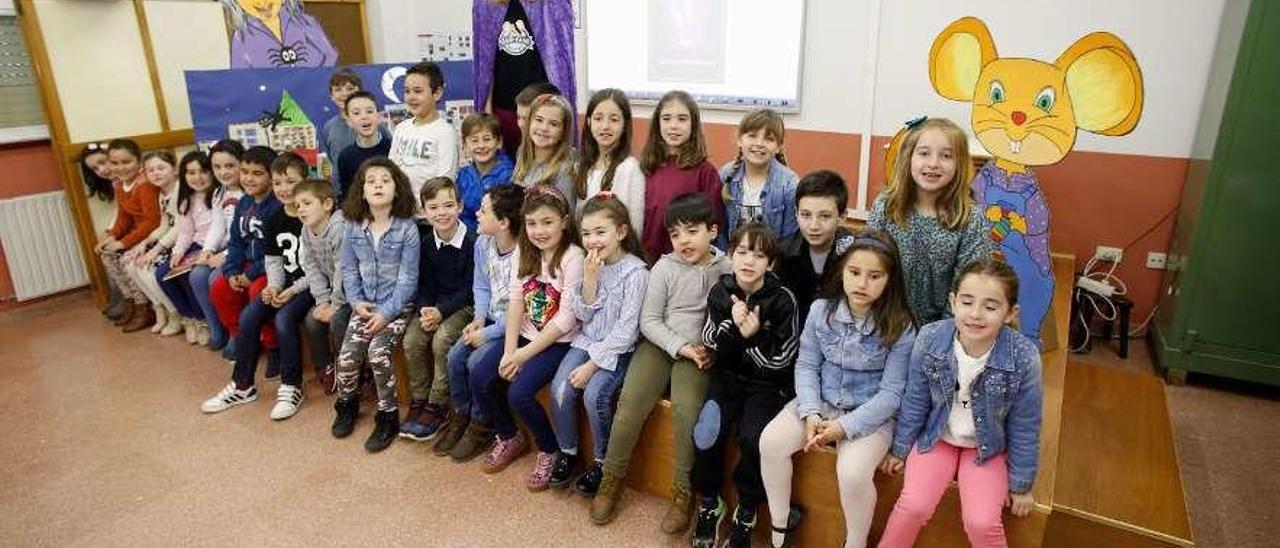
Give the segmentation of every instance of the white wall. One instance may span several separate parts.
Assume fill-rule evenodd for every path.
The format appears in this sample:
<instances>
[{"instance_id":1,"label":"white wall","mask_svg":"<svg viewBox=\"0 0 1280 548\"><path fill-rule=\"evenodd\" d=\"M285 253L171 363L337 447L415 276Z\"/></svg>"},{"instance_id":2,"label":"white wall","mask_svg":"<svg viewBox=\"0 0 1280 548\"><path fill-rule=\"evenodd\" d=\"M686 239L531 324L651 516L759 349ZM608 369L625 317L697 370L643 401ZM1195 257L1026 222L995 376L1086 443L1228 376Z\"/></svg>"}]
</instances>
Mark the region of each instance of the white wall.
<instances>
[{"instance_id":1,"label":"white wall","mask_svg":"<svg viewBox=\"0 0 1280 548\"><path fill-rule=\"evenodd\" d=\"M1214 45L1225 2L1238 0L1032 0L1016 3L988 0L970 0L962 3L949 0L808 0L801 113L788 116L788 128L891 136L903 121L922 114L951 117L966 126L970 113L968 105L943 99L934 92L927 77L927 56L934 37L951 21L970 14L986 21L1001 55L1053 60L1079 37L1096 30L1110 31L1126 42L1138 58L1145 81L1145 101L1141 122L1131 134L1119 138L1099 137L1081 131L1075 148L1079 150L1177 157L1189 157L1208 76ZM470 26L470 0L371 0L368 11L375 61L400 61L413 58L416 33L431 30L467 30ZM578 29L579 95L584 105L586 97L583 29ZM742 113L731 111L708 111L703 118L710 122L736 123ZM870 81L873 66L865 57L875 47L874 82ZM582 9L590 9L590 2L623 0L586 0ZM648 116L649 109L639 108L637 116Z\"/></svg>"}]
</instances>

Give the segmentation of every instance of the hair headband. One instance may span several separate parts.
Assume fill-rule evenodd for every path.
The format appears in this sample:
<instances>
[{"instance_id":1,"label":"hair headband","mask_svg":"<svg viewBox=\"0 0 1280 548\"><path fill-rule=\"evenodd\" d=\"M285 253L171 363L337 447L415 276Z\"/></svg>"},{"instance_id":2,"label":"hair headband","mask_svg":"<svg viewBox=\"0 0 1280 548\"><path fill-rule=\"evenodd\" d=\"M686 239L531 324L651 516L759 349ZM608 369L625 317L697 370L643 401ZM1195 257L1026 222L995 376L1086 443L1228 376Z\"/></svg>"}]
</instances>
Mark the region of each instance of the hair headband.
<instances>
[{"instance_id":1,"label":"hair headband","mask_svg":"<svg viewBox=\"0 0 1280 548\"><path fill-rule=\"evenodd\" d=\"M550 196L558 200L567 207L568 202L564 195L555 186L548 184L533 184L526 188L526 194L525 199L527 200L532 197L540 195Z\"/></svg>"},{"instance_id":2,"label":"hair headband","mask_svg":"<svg viewBox=\"0 0 1280 548\"><path fill-rule=\"evenodd\" d=\"M886 253L892 254L892 251L886 243L878 239L867 236L858 236L853 238L850 247L869 247L881 250Z\"/></svg>"},{"instance_id":3,"label":"hair headband","mask_svg":"<svg viewBox=\"0 0 1280 548\"><path fill-rule=\"evenodd\" d=\"M571 110L566 99L559 95L546 93L537 96L534 102L550 102L555 103L559 106L567 110Z\"/></svg>"}]
</instances>

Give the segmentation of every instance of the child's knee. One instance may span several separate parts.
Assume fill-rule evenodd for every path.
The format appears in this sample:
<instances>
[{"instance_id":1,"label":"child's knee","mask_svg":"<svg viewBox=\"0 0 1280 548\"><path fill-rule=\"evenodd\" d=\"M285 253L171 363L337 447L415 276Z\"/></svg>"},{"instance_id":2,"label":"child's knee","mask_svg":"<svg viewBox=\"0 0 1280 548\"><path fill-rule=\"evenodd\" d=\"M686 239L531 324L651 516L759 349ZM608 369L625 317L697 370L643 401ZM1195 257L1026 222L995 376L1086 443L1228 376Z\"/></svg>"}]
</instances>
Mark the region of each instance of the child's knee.
<instances>
[{"instance_id":1,"label":"child's knee","mask_svg":"<svg viewBox=\"0 0 1280 548\"><path fill-rule=\"evenodd\" d=\"M552 399L556 407L563 408L577 404L577 391L565 377L552 385Z\"/></svg>"},{"instance_id":2,"label":"child's knee","mask_svg":"<svg viewBox=\"0 0 1280 548\"><path fill-rule=\"evenodd\" d=\"M1004 534L1001 516L1000 506L996 506L996 511L984 510L964 510L962 505L962 520L965 531L972 544L976 546L988 545L987 539L997 538L1003 538Z\"/></svg>"}]
</instances>

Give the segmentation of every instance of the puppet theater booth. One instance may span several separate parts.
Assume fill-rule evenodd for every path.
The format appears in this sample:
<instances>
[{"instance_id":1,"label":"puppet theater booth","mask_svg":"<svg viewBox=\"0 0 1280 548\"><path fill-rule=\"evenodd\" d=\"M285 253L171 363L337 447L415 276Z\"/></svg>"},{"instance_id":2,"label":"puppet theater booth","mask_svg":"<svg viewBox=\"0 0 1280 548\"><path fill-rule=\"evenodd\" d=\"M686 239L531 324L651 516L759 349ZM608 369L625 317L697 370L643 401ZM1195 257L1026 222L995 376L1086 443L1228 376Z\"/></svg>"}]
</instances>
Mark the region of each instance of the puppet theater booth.
<instances>
[{"instance_id":1,"label":"puppet theater booth","mask_svg":"<svg viewBox=\"0 0 1280 548\"><path fill-rule=\"evenodd\" d=\"M232 30L219 3L169 0L19 0L14 4L38 78L50 140L75 222L81 253L96 295L105 299L105 276L90 250L95 237L74 158L85 144L117 137L134 138L144 149L169 148L184 150L206 140L191 109L188 71L227 71ZM852 210L863 215L885 179L881 151L901 122L924 110L967 121L970 107L938 96L930 86L926 64L930 41L951 21L975 13L987 20L998 44L1016 21L992 1L969 8L931 1L909 7L881 1L856 6L825 0L793 1L802 24L775 48L784 60L795 58L794 70L777 89L757 89L749 96L708 87L699 97L724 107L769 105L788 113L788 153L798 173L830 166L850 182ZM1035 509L1027 519L1005 519L1012 546L1193 546L1163 391L1159 381L1069 363L1065 343L1044 352L1045 405ZM406 26L393 2L370 7L360 0L311 0L305 6L326 31L339 64L400 63L415 58L400 33ZM811 510L798 538L800 546L839 546L843 532L831 455L815 454L798 458L795 498ZM651 416L628 479L630 487L658 496L669 496L671 458L669 404L662 402ZM1074 238L1052 255L1053 305L1048 319L1063 343L1071 317L1070 294L1083 247ZM294 118L281 115L301 111L313 126L323 122L315 112L324 99L280 94L272 100L274 128L260 124L239 128L267 139L307 139L307 129L287 130ZM1107 17L1073 14L1070 33L1038 41L1021 34L1002 54L1052 57L1084 33L1107 26ZM594 85L591 67L604 53L587 54L597 1L582 0L577 21L565 23L576 40L579 111ZM955 489L950 489L917 546L966 546ZM714 164L733 158L734 126L742 111L710 108L703 113ZM1042 170L1050 206L1070 207L1061 179L1079 178L1080 167L1106 156L1091 150L1075 152L1065 164ZM423 28L469 33L469 1L455 0L435 10L422 6L411 8L424 17ZM902 481L877 476L879 500L872 538L877 537ZM708 25L706 35L727 41L700 49L708 58L733 49L726 25ZM863 36L867 50L833 57L834 37ZM1168 42L1137 40L1120 31L1143 63ZM1080 221L1080 211L1066 209L1056 217L1060 231ZM697 79L677 64L660 68L673 78ZM921 31L908 12L936 12ZM637 135L647 131L646 109L637 107ZM222 122L224 130L249 121L239 119ZM646 92L646 82L634 82L630 91ZM365 86L376 89L382 82L369 75ZM734 3L710 2L716 9L729 10Z\"/></svg>"}]
</instances>

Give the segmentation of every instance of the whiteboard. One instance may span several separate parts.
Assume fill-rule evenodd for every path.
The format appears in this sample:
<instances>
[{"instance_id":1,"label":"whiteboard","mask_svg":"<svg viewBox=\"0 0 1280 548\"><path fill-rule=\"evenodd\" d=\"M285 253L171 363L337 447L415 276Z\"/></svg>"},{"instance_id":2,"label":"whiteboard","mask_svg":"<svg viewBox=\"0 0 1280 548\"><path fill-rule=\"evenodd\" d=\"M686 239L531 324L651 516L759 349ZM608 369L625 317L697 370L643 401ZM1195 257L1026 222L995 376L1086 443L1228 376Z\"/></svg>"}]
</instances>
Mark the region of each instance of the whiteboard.
<instances>
[{"instance_id":1,"label":"whiteboard","mask_svg":"<svg viewBox=\"0 0 1280 548\"><path fill-rule=\"evenodd\" d=\"M702 107L740 109L767 107L792 113L800 109L805 0L586 0L584 6L586 26L587 86L592 92L609 87L623 89L631 99L640 103L655 101L671 89L688 91Z\"/></svg>"}]
</instances>

